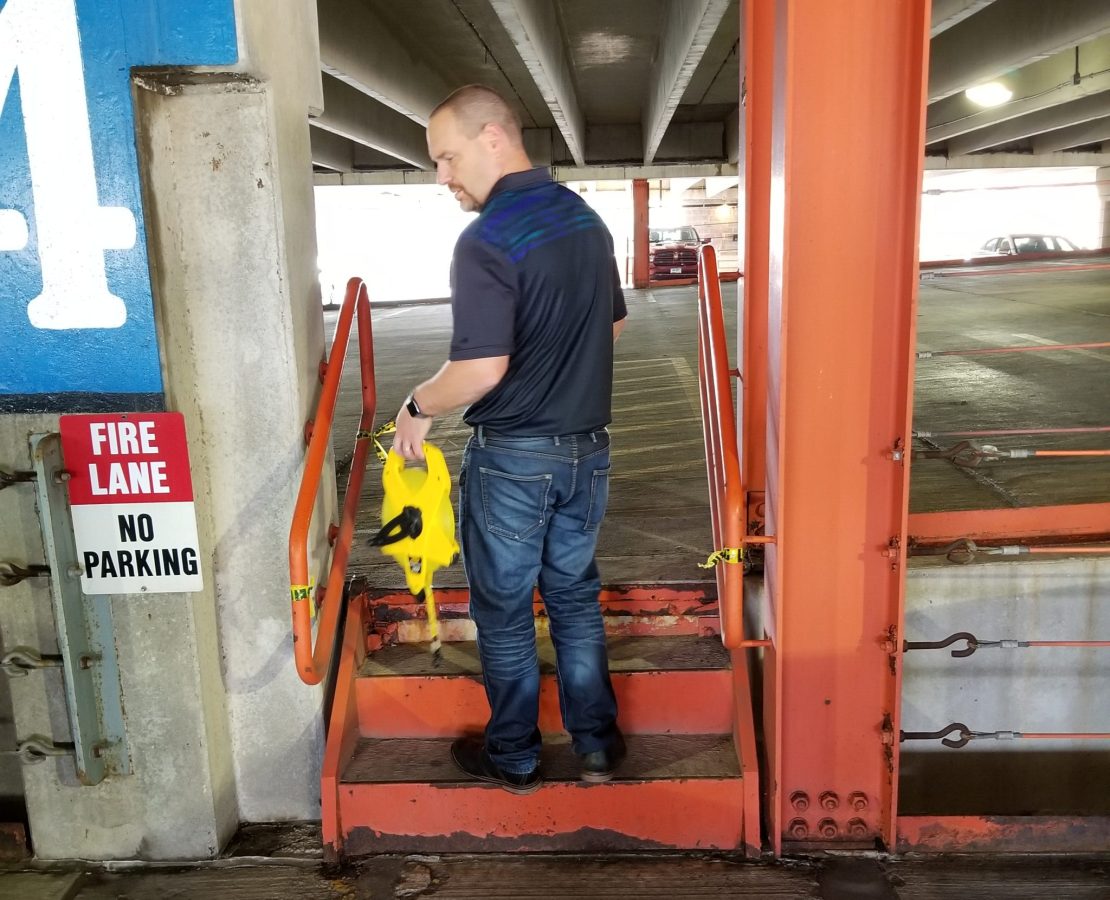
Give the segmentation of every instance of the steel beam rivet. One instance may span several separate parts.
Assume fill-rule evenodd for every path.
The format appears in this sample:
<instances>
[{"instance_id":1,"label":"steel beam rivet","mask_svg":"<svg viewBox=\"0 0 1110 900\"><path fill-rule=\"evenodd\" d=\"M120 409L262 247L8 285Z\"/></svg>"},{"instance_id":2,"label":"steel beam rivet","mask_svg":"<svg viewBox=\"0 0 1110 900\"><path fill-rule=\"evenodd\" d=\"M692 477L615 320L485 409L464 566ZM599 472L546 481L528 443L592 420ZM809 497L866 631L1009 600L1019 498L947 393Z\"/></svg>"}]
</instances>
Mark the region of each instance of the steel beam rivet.
<instances>
[{"instance_id":1,"label":"steel beam rivet","mask_svg":"<svg viewBox=\"0 0 1110 900\"><path fill-rule=\"evenodd\" d=\"M819 795L819 803L822 808L826 810L836 810L839 806L839 796L834 792L830 791L826 791Z\"/></svg>"},{"instance_id":2,"label":"steel beam rivet","mask_svg":"<svg viewBox=\"0 0 1110 900\"><path fill-rule=\"evenodd\" d=\"M859 818L852 818L847 824L847 828L850 836L854 838L864 838L868 836L869 830L865 821Z\"/></svg>"},{"instance_id":3,"label":"steel beam rivet","mask_svg":"<svg viewBox=\"0 0 1110 900\"><path fill-rule=\"evenodd\" d=\"M809 807L810 803L809 798L807 793L803 791L794 791L790 796L789 800L793 808L800 812L805 812Z\"/></svg>"},{"instance_id":4,"label":"steel beam rivet","mask_svg":"<svg viewBox=\"0 0 1110 900\"><path fill-rule=\"evenodd\" d=\"M866 794L857 791L852 793L848 797L847 801L850 807L857 811L862 811L868 808L869 803Z\"/></svg>"},{"instance_id":5,"label":"steel beam rivet","mask_svg":"<svg viewBox=\"0 0 1110 900\"><path fill-rule=\"evenodd\" d=\"M834 820L830 818L824 818L818 824L818 830L822 837L829 839L836 838L839 834L839 828Z\"/></svg>"},{"instance_id":6,"label":"steel beam rivet","mask_svg":"<svg viewBox=\"0 0 1110 900\"><path fill-rule=\"evenodd\" d=\"M788 825L787 831L791 838L798 840L803 840L808 837L809 831L807 822L803 819L799 818L794 818Z\"/></svg>"}]
</instances>

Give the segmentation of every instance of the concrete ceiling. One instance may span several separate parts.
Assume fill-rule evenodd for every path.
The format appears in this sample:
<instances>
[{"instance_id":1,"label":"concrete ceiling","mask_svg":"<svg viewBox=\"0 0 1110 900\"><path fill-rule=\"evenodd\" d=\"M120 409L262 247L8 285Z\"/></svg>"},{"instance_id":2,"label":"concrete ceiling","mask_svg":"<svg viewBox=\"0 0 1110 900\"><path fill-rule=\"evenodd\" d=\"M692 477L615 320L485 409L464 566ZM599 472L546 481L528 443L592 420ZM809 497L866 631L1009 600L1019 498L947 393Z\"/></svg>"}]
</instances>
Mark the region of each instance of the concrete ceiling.
<instances>
[{"instance_id":1,"label":"concrete ceiling","mask_svg":"<svg viewBox=\"0 0 1110 900\"><path fill-rule=\"evenodd\" d=\"M733 163L737 153L740 0L317 0L326 111L313 122L313 161L318 167L339 172L431 169L423 147L423 127L433 106L452 89L466 83L484 83L500 91L520 114L530 155L537 164L580 167ZM994 152L1027 156L1030 164L1071 151L1096 151L1110 139L1110 0L933 0L928 95L926 153L954 164ZM987 110L975 105L962 93L967 88L994 79L1013 90L1011 101Z\"/></svg>"}]
</instances>

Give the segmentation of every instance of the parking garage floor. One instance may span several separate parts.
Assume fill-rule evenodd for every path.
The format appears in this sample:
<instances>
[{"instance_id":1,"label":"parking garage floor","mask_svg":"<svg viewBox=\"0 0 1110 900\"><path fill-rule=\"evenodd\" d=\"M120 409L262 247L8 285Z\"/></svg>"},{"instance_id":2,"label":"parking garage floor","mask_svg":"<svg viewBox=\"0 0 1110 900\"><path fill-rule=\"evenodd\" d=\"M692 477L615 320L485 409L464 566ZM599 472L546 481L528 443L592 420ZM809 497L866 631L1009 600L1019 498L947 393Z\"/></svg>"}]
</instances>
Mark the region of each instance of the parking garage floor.
<instances>
[{"instance_id":1,"label":"parking garage floor","mask_svg":"<svg viewBox=\"0 0 1110 900\"><path fill-rule=\"evenodd\" d=\"M689 583L709 580L697 566L711 550L696 371L696 287L674 287L626 292L631 321L617 345L614 397L613 474L609 512L599 540L599 564L605 584ZM933 435L913 442L916 449L948 449L965 438L944 432L1110 426L1110 348L931 357L917 361L914 430ZM1071 266L1035 264L925 272L919 294L918 350L931 352L1110 341L1110 262L1087 262ZM910 503L912 513L1101 502L1110 497L1110 457L1006 459L969 468L942 459L921 459L913 464ZM379 307L374 312L380 423L397 409L410 389L432 373L446 357L451 325L449 305L441 303ZM401 587L401 571L365 543L379 526L380 482L373 467L367 479L350 571L368 575L377 587ZM1110 449L1110 432L986 436L977 440L1003 448ZM348 459L359 408L354 340L336 426L336 452L342 467ZM457 414L436 423L430 438L442 448L455 475L469 431ZM736 322L737 284L723 285L727 322ZM461 566L437 574L437 587L463 586ZM337 314L328 312L326 326L332 330Z\"/></svg>"}]
</instances>

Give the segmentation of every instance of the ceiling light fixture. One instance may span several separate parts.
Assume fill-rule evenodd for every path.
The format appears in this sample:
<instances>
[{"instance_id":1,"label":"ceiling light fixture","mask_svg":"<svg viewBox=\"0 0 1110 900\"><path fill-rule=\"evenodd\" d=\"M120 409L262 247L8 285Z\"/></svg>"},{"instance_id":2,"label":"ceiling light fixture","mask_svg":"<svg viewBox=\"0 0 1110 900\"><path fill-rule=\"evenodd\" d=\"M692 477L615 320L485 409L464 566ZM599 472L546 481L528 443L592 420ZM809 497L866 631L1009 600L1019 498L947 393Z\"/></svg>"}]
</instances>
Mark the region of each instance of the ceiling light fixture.
<instances>
[{"instance_id":1,"label":"ceiling light fixture","mask_svg":"<svg viewBox=\"0 0 1110 900\"><path fill-rule=\"evenodd\" d=\"M999 82L990 82L970 88L965 91L967 98L978 105L985 107L993 107L1009 101L1013 95L1011 90Z\"/></svg>"}]
</instances>

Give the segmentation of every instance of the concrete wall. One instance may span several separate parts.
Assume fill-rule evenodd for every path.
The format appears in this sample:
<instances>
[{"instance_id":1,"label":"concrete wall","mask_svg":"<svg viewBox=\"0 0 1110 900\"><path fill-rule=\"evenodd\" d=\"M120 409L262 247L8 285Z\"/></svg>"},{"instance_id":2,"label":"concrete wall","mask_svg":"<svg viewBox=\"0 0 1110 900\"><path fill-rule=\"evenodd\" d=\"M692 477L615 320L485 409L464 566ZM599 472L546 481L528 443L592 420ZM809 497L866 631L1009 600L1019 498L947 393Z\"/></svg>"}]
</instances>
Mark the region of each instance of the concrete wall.
<instances>
[{"instance_id":1,"label":"concrete wall","mask_svg":"<svg viewBox=\"0 0 1110 900\"><path fill-rule=\"evenodd\" d=\"M237 19L240 49L239 77L140 75L135 88L140 167L167 408L186 414L206 589L187 595L117 596L112 601L133 772L88 788L77 785L71 762L64 759L22 768L35 851L41 857L184 859L214 855L243 820L310 819L319 817L319 766L322 749L321 691L302 685L293 670L285 542L304 452L302 429L318 389L316 370L323 351L323 329L315 267L314 214L307 115L321 105L314 4L290 4L278 18L268 0L238 0ZM57 648L47 582L31 582L3 591L0 628L5 649L23 643L50 653ZM15 733L22 738L37 732L65 741L69 731L57 670L11 681ZM31 485L0 491L0 558L39 563L43 552ZM57 430L57 415L0 415L0 466L30 469L28 438L33 431ZM327 553L322 531L334 515L334 483L324 483L313 547L317 569Z\"/></svg>"}]
</instances>

